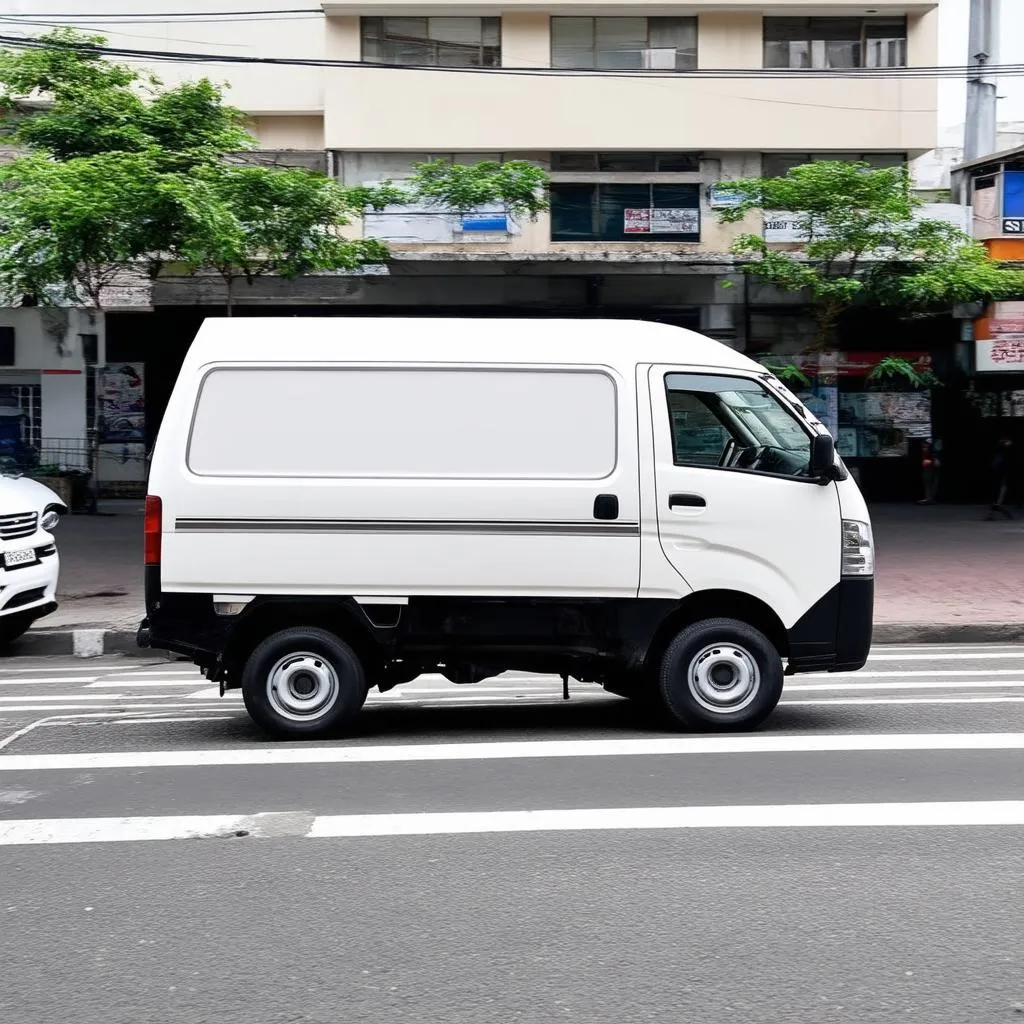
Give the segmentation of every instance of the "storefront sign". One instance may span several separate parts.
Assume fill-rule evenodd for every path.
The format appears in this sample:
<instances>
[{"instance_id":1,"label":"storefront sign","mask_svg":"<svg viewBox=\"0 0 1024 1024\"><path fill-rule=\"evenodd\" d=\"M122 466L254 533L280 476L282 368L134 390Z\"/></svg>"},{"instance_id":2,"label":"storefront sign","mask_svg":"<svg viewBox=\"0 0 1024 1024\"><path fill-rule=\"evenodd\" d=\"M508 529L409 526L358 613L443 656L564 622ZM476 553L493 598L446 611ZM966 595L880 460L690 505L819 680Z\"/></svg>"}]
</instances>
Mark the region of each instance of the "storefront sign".
<instances>
[{"instance_id":1,"label":"storefront sign","mask_svg":"<svg viewBox=\"0 0 1024 1024\"><path fill-rule=\"evenodd\" d=\"M463 214L461 228L463 232L489 232L508 233L508 216L500 213L476 213L474 214Z\"/></svg>"},{"instance_id":2,"label":"storefront sign","mask_svg":"<svg viewBox=\"0 0 1024 1024\"><path fill-rule=\"evenodd\" d=\"M1002 234L1015 236L1024 235L1024 171L1007 170L1003 173L1002 190Z\"/></svg>"},{"instance_id":3,"label":"storefront sign","mask_svg":"<svg viewBox=\"0 0 1024 1024\"><path fill-rule=\"evenodd\" d=\"M975 364L977 372L1024 372L1024 301L1004 301L993 304L990 319L979 321L981 332L986 337L978 337L975 344Z\"/></svg>"},{"instance_id":4,"label":"storefront sign","mask_svg":"<svg viewBox=\"0 0 1024 1024\"><path fill-rule=\"evenodd\" d=\"M695 208L626 208L624 212L624 234L697 234L700 228L700 217L699 210Z\"/></svg>"},{"instance_id":5,"label":"storefront sign","mask_svg":"<svg viewBox=\"0 0 1024 1024\"><path fill-rule=\"evenodd\" d=\"M1024 372L1024 332L1015 334L1002 334L990 339L979 339L976 343L976 371L980 373L985 372Z\"/></svg>"},{"instance_id":6,"label":"storefront sign","mask_svg":"<svg viewBox=\"0 0 1024 1024\"><path fill-rule=\"evenodd\" d=\"M776 243L799 243L808 241L811 219L806 212L764 211L764 241ZM971 229L971 211L969 207L944 203L942 204L925 204L915 209L914 220L919 222L927 220L943 222L969 234ZM824 226L817 224L813 233L818 237L826 237L828 233Z\"/></svg>"}]
</instances>

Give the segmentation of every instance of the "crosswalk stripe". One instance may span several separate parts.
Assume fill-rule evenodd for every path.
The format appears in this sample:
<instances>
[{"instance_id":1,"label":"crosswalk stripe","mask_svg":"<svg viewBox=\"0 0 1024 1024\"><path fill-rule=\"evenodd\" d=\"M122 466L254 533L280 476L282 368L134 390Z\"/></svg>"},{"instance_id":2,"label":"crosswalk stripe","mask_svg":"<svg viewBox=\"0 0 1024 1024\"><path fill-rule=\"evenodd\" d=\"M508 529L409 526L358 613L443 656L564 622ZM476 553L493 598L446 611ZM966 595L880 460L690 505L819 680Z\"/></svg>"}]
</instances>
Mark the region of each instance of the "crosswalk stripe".
<instances>
[{"instance_id":1,"label":"crosswalk stripe","mask_svg":"<svg viewBox=\"0 0 1024 1024\"><path fill-rule=\"evenodd\" d=\"M879 691L920 690L943 689L971 689L1012 688L1024 686L1024 680L999 679L999 680L916 681L906 682L894 681L880 682L800 683L795 684L787 683L783 692L798 691Z\"/></svg>"},{"instance_id":2,"label":"crosswalk stripe","mask_svg":"<svg viewBox=\"0 0 1024 1024\"><path fill-rule=\"evenodd\" d=\"M57 678L11 679L0 679L0 686L40 686L56 684L89 683L99 678L95 675L88 676L66 677Z\"/></svg>"},{"instance_id":3,"label":"crosswalk stripe","mask_svg":"<svg viewBox=\"0 0 1024 1024\"><path fill-rule=\"evenodd\" d=\"M22 845L160 841L221 837L279 838L296 837L315 839L542 832L681 830L691 829L874 828L1012 826L1024 825L1024 801L815 804L546 809L519 811L441 812L315 815L304 812L272 812L249 815L239 814L0 820L0 846Z\"/></svg>"},{"instance_id":4,"label":"crosswalk stripe","mask_svg":"<svg viewBox=\"0 0 1024 1024\"><path fill-rule=\"evenodd\" d=\"M896 751L1016 751L1024 749L1024 732L943 734L903 733L801 735L752 734L665 738L499 741L348 746L276 746L54 754L11 754L0 757L0 771L76 770L132 768L238 766L496 760L538 758L735 754L764 755Z\"/></svg>"},{"instance_id":5,"label":"crosswalk stripe","mask_svg":"<svg viewBox=\"0 0 1024 1024\"><path fill-rule=\"evenodd\" d=\"M908 653L892 651L883 653L871 653L867 664L877 661L969 660L1006 659L1020 659L1024 656L1024 652L1018 651L992 651L976 652L972 651L954 652L946 652Z\"/></svg>"}]
</instances>

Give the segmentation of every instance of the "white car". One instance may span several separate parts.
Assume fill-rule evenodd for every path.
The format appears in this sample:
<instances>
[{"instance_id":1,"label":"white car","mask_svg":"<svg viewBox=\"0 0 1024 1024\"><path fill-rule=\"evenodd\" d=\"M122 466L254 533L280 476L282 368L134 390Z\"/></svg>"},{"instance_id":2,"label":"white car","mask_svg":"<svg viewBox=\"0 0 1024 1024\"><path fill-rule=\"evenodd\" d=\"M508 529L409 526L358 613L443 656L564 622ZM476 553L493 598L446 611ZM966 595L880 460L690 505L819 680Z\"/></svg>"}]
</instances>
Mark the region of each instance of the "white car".
<instances>
[{"instance_id":1,"label":"white car","mask_svg":"<svg viewBox=\"0 0 1024 1024\"><path fill-rule=\"evenodd\" d=\"M55 598L59 572L59 559L52 530L68 510L58 495L43 485L26 477L3 474L0 478L0 644L7 644L24 634L34 622L58 608Z\"/></svg>"}]
</instances>

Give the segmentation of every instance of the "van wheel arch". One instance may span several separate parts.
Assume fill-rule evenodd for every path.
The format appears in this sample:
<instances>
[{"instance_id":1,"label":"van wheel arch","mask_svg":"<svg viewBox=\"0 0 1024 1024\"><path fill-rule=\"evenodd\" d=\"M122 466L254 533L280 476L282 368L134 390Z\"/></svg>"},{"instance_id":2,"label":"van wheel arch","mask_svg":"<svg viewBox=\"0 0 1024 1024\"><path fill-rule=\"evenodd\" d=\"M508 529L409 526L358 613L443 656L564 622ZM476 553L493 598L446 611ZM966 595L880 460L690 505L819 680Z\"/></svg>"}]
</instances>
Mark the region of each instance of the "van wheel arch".
<instances>
[{"instance_id":1,"label":"van wheel arch","mask_svg":"<svg viewBox=\"0 0 1024 1024\"><path fill-rule=\"evenodd\" d=\"M240 687L242 670L251 653L268 637L283 630L300 627L321 629L333 634L351 647L364 666L371 685L382 669L385 658L382 644L356 603L348 599L299 600L274 598L257 599L239 616L224 654L227 690Z\"/></svg>"},{"instance_id":2,"label":"van wheel arch","mask_svg":"<svg viewBox=\"0 0 1024 1024\"><path fill-rule=\"evenodd\" d=\"M764 602L748 594L727 590L695 592L684 598L659 626L649 645L643 661L645 673L657 669L667 648L682 630L702 620L723 618L738 620L758 630L768 638L784 659L788 654L788 641L786 629L776 613Z\"/></svg>"}]
</instances>

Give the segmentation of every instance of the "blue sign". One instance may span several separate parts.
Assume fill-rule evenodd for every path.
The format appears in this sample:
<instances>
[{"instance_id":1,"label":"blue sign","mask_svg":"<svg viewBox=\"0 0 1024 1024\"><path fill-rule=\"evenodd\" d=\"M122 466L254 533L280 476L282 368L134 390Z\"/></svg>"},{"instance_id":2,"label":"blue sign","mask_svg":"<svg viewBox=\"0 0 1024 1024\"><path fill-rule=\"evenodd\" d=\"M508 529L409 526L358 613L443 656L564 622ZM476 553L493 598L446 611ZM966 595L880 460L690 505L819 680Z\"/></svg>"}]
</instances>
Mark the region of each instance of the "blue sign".
<instances>
[{"instance_id":1,"label":"blue sign","mask_svg":"<svg viewBox=\"0 0 1024 1024\"><path fill-rule=\"evenodd\" d=\"M1017 218L1024 217L1024 171L1005 171L1003 177L1003 218Z\"/></svg>"},{"instance_id":2,"label":"blue sign","mask_svg":"<svg viewBox=\"0 0 1024 1024\"><path fill-rule=\"evenodd\" d=\"M726 182L713 185L709 187L708 194L709 206L713 209L719 209L734 208L740 205L744 200L743 194Z\"/></svg>"},{"instance_id":3,"label":"blue sign","mask_svg":"<svg viewBox=\"0 0 1024 1024\"><path fill-rule=\"evenodd\" d=\"M508 232L508 217L504 214L467 214L462 216L462 232Z\"/></svg>"}]
</instances>

